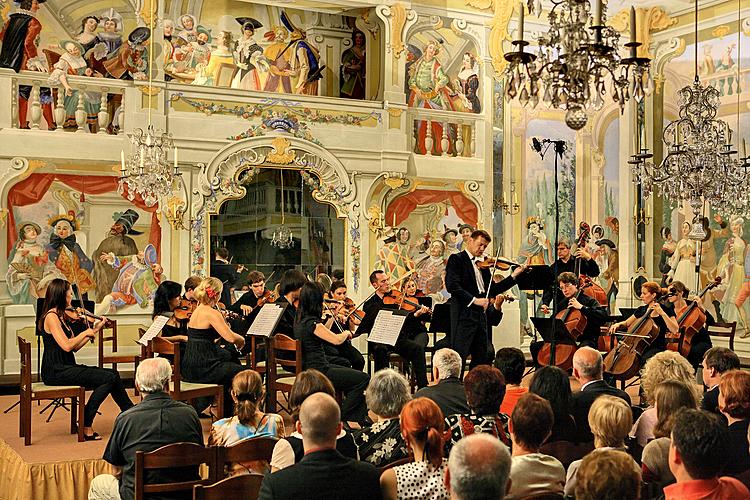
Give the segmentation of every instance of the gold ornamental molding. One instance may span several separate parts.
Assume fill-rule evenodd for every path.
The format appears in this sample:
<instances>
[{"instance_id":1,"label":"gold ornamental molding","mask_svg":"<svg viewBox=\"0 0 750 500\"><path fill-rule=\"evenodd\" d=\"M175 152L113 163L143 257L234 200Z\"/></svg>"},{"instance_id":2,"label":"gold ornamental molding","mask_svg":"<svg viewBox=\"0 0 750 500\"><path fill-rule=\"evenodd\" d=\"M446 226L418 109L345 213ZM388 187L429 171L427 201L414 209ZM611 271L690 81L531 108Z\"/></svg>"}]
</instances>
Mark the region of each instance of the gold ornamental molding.
<instances>
[{"instance_id":1,"label":"gold ornamental molding","mask_svg":"<svg viewBox=\"0 0 750 500\"><path fill-rule=\"evenodd\" d=\"M495 78L500 79L508 62L504 58L504 50L503 45L506 40L511 41L508 32L508 23L513 12L513 9L516 2L505 0L465 0L465 5L482 10L494 9L494 16L490 24L491 29L488 42L489 52L494 70L495 74Z\"/></svg>"},{"instance_id":2,"label":"gold ornamental molding","mask_svg":"<svg viewBox=\"0 0 750 500\"><path fill-rule=\"evenodd\" d=\"M271 142L272 151L267 154L266 159L269 162L273 164L286 165L293 163L296 158L296 154L294 151L290 151L291 143L287 138L281 137L276 137Z\"/></svg>"},{"instance_id":3,"label":"gold ornamental molding","mask_svg":"<svg viewBox=\"0 0 750 500\"><path fill-rule=\"evenodd\" d=\"M396 3L390 6L381 5L376 8L376 12L391 28L386 30L386 45L388 52L391 52L394 59L398 59L405 50L404 35L405 29L416 21L418 17L416 11L406 8L404 4L400 3Z\"/></svg>"},{"instance_id":4,"label":"gold ornamental molding","mask_svg":"<svg viewBox=\"0 0 750 500\"><path fill-rule=\"evenodd\" d=\"M651 38L651 34L662 31L676 24L678 20L669 16L663 8L659 7L653 7L649 8L636 8L638 39L642 44L638 49L638 56L654 58L650 52ZM610 19L612 27L621 32L626 32L629 28L629 9L623 9Z\"/></svg>"}]
</instances>

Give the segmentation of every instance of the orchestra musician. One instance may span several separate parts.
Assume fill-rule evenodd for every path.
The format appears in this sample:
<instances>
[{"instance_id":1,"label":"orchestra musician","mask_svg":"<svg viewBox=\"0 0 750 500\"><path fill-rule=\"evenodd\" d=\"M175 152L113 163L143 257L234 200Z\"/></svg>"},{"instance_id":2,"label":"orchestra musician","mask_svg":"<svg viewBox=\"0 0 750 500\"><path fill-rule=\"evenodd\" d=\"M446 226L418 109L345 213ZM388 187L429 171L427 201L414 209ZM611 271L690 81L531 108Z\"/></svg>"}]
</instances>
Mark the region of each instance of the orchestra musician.
<instances>
[{"instance_id":1,"label":"orchestra musician","mask_svg":"<svg viewBox=\"0 0 750 500\"><path fill-rule=\"evenodd\" d=\"M446 267L445 281L447 290L451 295L450 301L451 313L451 347L460 354L464 365L468 355L472 356L470 369L480 364L489 364L495 355L489 352L489 331L486 312L491 302L486 293L489 286L489 297L493 298L515 285L515 278L525 270L526 266L519 266L506 278L498 282L494 280L490 269L479 269L477 263L482 261L484 251L492 239L485 230L474 230L466 242L464 250L449 257Z\"/></svg>"},{"instance_id":2,"label":"orchestra musician","mask_svg":"<svg viewBox=\"0 0 750 500\"><path fill-rule=\"evenodd\" d=\"M587 321L584 331L577 339L577 348L587 346L596 349L601 328L607 317L607 310L593 298L579 292L578 284L579 280L574 273L565 271L559 274L557 280L559 287L555 295L554 310L543 304L540 308L545 315L552 312L555 317L562 311L571 308L578 310L586 317ZM539 341L531 343L530 348L532 358L536 363L538 354L544 342Z\"/></svg>"},{"instance_id":3,"label":"orchestra musician","mask_svg":"<svg viewBox=\"0 0 750 500\"><path fill-rule=\"evenodd\" d=\"M84 316L72 309L73 291L69 281L56 277L50 283L46 291L45 300L38 327L43 333L44 350L41 367L41 375L43 383L50 386L64 386L77 385L93 391L85 405L84 416L84 440L101 440L100 435L92 430L92 425L99 407L110 393L122 412L134 406L127 393L117 370L76 364L75 353L89 341L94 339L107 322L106 318L99 318L90 325Z\"/></svg>"},{"instance_id":4,"label":"orchestra musician","mask_svg":"<svg viewBox=\"0 0 750 500\"><path fill-rule=\"evenodd\" d=\"M428 342L428 337L419 318L430 311L427 307L422 306L408 314L395 346L391 346L373 342L369 342L370 350L374 360L375 371L388 367L389 352L396 352L410 362L419 388L427 386L425 348ZM363 333L370 334L378 313L382 309L393 309L399 307L395 305L386 305L383 299L393 291L390 279L386 273L377 269L370 274L370 282L375 290L371 297L363 305L365 316L357 331L358 335Z\"/></svg>"},{"instance_id":5,"label":"orchestra musician","mask_svg":"<svg viewBox=\"0 0 750 500\"><path fill-rule=\"evenodd\" d=\"M181 297L182 288L178 283L168 280L164 280L158 287L154 296L153 303L152 320L160 315L167 315L171 317L158 335L171 342L181 342L180 348L184 350L184 343L188 341L187 334L187 325L189 317L195 305L190 301ZM175 312L180 310L180 315Z\"/></svg>"},{"instance_id":6,"label":"orchestra musician","mask_svg":"<svg viewBox=\"0 0 750 500\"><path fill-rule=\"evenodd\" d=\"M265 304L272 293L266 289L266 279L263 273L259 271L252 271L248 273L247 279L250 284L250 290L245 293L236 301L231 305L227 307L227 310L236 314L240 318L231 320L232 328L236 331L245 333L252 323L260 309L258 303ZM266 299L261 301L264 297Z\"/></svg>"},{"instance_id":7,"label":"orchestra musician","mask_svg":"<svg viewBox=\"0 0 750 500\"><path fill-rule=\"evenodd\" d=\"M598 265L592 256L583 245L576 248L575 252L571 252L571 245L567 240L561 239L557 244L557 250L558 258L550 267L556 272L558 277L565 272L576 274L576 262L580 262L580 274L593 278L599 276L600 270ZM553 299L553 294L556 288L554 284L551 287L544 291L541 302L543 306L549 306Z\"/></svg>"},{"instance_id":8,"label":"orchestra musician","mask_svg":"<svg viewBox=\"0 0 750 500\"><path fill-rule=\"evenodd\" d=\"M286 305L285 311L280 318L273 334L281 333L291 338L296 338L294 335L294 325L296 320L298 303L300 294L302 287L307 281L306 276L299 270L291 269L284 272L279 283L279 298L274 302L278 305Z\"/></svg>"},{"instance_id":9,"label":"orchestra musician","mask_svg":"<svg viewBox=\"0 0 750 500\"><path fill-rule=\"evenodd\" d=\"M332 282L330 289L326 294L328 299L324 305L324 325L334 333L341 333L347 331L354 332L361 322L360 316L351 310L355 305L351 299L347 297L347 286L343 280L337 280ZM324 341L324 348L326 356L332 363L362 371L366 363L363 356L352 344L350 340L346 339L343 343L336 345Z\"/></svg>"},{"instance_id":10,"label":"orchestra musician","mask_svg":"<svg viewBox=\"0 0 750 500\"><path fill-rule=\"evenodd\" d=\"M203 279L201 276L192 275L185 280L184 287L184 293L183 298L190 301L194 301L195 300L193 296L194 291L200 284Z\"/></svg>"},{"instance_id":11,"label":"orchestra musician","mask_svg":"<svg viewBox=\"0 0 750 500\"><path fill-rule=\"evenodd\" d=\"M225 307L229 307L232 303L232 289L240 277L239 271L241 271L242 266L236 266L230 263L229 256L229 252L227 248L222 247L216 249L214 259L211 263L210 268L210 275L219 279L222 283L223 289L220 301Z\"/></svg>"},{"instance_id":12,"label":"orchestra musician","mask_svg":"<svg viewBox=\"0 0 750 500\"><path fill-rule=\"evenodd\" d=\"M675 333L680 329L676 319L675 312L672 306L668 304L661 305L658 299L662 294L662 290L658 283L649 281L643 284L641 290L641 299L644 304L636 309L632 316L621 322L617 322L610 326L609 333L614 334L617 330L622 328L629 329L631 325L635 323L637 319L648 313L658 328L659 331L657 336L645 350L641 356L640 365L644 366L648 359L657 353L665 350L666 346L666 340L665 336L667 331Z\"/></svg>"},{"instance_id":13,"label":"orchestra musician","mask_svg":"<svg viewBox=\"0 0 750 500\"><path fill-rule=\"evenodd\" d=\"M706 352L712 347L712 343L706 327L715 324L713 316L705 309L701 300L693 297L690 301L695 301L696 305L705 316L706 320L704 325L700 329L692 338L690 350L687 356L688 361L694 366L700 365ZM670 302L674 308L676 317L680 318L690 304L686 299L689 295L689 291L685 285L679 281L673 281L668 288L669 294L674 294L669 297Z\"/></svg>"}]
</instances>

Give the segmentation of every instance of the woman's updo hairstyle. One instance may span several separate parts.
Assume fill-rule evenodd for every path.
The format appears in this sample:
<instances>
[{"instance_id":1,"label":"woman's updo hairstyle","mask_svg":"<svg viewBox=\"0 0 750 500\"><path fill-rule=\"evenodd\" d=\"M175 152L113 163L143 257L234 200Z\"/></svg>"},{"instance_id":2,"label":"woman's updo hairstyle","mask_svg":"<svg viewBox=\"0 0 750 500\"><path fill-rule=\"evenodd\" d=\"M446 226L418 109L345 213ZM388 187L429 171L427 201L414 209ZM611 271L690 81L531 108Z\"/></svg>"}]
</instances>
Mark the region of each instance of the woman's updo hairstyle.
<instances>
[{"instance_id":1,"label":"woman's updo hairstyle","mask_svg":"<svg viewBox=\"0 0 750 500\"><path fill-rule=\"evenodd\" d=\"M193 297L200 303L206 305L212 305L216 303L220 300L223 289L223 284L218 278L210 277L202 280L198 287L194 290Z\"/></svg>"}]
</instances>

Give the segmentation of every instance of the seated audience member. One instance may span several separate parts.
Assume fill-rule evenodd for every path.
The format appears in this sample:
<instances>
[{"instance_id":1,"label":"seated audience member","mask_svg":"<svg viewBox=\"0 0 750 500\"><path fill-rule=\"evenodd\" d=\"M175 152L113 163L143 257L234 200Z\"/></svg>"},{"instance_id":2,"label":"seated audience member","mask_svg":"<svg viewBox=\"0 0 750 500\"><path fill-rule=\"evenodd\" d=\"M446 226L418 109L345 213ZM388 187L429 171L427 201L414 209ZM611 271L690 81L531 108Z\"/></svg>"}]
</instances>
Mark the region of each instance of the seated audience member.
<instances>
[{"instance_id":1,"label":"seated audience member","mask_svg":"<svg viewBox=\"0 0 750 500\"><path fill-rule=\"evenodd\" d=\"M400 415L400 425L403 438L415 461L388 469L381 474L380 481L384 500L409 499L414 498L445 499L449 498L444 479L447 461L442 455L444 422L442 413L436 403L427 398L416 398L405 404Z\"/></svg>"},{"instance_id":2,"label":"seated audience member","mask_svg":"<svg viewBox=\"0 0 750 500\"><path fill-rule=\"evenodd\" d=\"M719 387L719 410L726 417L730 438L725 454L727 461L723 473L727 475L736 475L750 469L750 453L747 440L748 429L750 422L750 372L738 370L733 370L722 375Z\"/></svg>"},{"instance_id":3,"label":"seated audience member","mask_svg":"<svg viewBox=\"0 0 750 500\"><path fill-rule=\"evenodd\" d=\"M563 494L565 482L565 470L562 464L554 457L540 453L540 446L550 434L553 426L554 416L550 403L538 395L530 393L520 398L511 416L512 427L511 436L513 445L510 477L511 481L507 499L520 499L530 496L545 493Z\"/></svg>"},{"instance_id":4,"label":"seated audience member","mask_svg":"<svg viewBox=\"0 0 750 500\"><path fill-rule=\"evenodd\" d=\"M600 450L595 453L591 453L582 460L577 473L577 484L575 490L575 500L636 500L640 498L641 478L638 469L630 455L622 451L616 450Z\"/></svg>"},{"instance_id":5,"label":"seated audience member","mask_svg":"<svg viewBox=\"0 0 750 500\"><path fill-rule=\"evenodd\" d=\"M750 470L748 470L744 472L735 476L738 479L750 490ZM749 427L747 437L749 444L750 442L750 429Z\"/></svg>"},{"instance_id":6,"label":"seated audience member","mask_svg":"<svg viewBox=\"0 0 750 500\"><path fill-rule=\"evenodd\" d=\"M495 357L494 366L503 374L506 384L506 390L501 407L500 412L507 415L511 415L518 400L522 395L528 392L527 388L521 386L526 363L525 356L521 350L513 347L506 347L498 350Z\"/></svg>"},{"instance_id":7,"label":"seated audience member","mask_svg":"<svg viewBox=\"0 0 750 500\"><path fill-rule=\"evenodd\" d=\"M730 438L726 428L715 415L696 409L687 409L679 412L675 417L671 435L671 441L669 453L669 467L677 483L664 487L665 500L707 499L718 500L743 499L750 498L750 491L737 479L730 477L718 477L727 458L726 450Z\"/></svg>"},{"instance_id":8,"label":"seated audience member","mask_svg":"<svg viewBox=\"0 0 750 500\"><path fill-rule=\"evenodd\" d=\"M464 385L459 377L461 372L462 360L457 352L448 348L443 348L436 352L432 360L434 379L438 381L436 385L425 387L415 393L414 397L427 397L436 403L444 415L469 412Z\"/></svg>"},{"instance_id":9,"label":"seated audience member","mask_svg":"<svg viewBox=\"0 0 750 500\"><path fill-rule=\"evenodd\" d=\"M596 453L602 449L612 449L626 451L625 440L632 425L632 411L629 405L616 396L602 395L595 400L591 407L588 417L589 426L594 437L595 450L590 453ZM575 491L577 479L577 471L582 460L572 462L568 469L564 494L572 496ZM633 461L635 468L638 465Z\"/></svg>"},{"instance_id":10,"label":"seated audience member","mask_svg":"<svg viewBox=\"0 0 750 500\"><path fill-rule=\"evenodd\" d=\"M283 499L319 499L324 500L381 499L378 471L373 465L345 457L336 450L337 437L342 429L339 406L332 396L322 393L314 393L301 404L296 430L303 436L304 456L300 462L273 474L266 475L262 482L259 498L264 500Z\"/></svg>"},{"instance_id":11,"label":"seated audience member","mask_svg":"<svg viewBox=\"0 0 750 500\"><path fill-rule=\"evenodd\" d=\"M392 369L383 369L374 373L365 393L366 402L373 424L351 433L358 451L359 459L371 463L377 467L382 467L408 456L408 450L400 429L399 416L404 406L411 398L409 385L404 376Z\"/></svg>"},{"instance_id":12,"label":"seated audience member","mask_svg":"<svg viewBox=\"0 0 750 500\"><path fill-rule=\"evenodd\" d=\"M511 446L510 436L508 430L509 416L500 413L500 405L503 399L505 391L505 383L501 372L496 368L485 365L480 365L469 371L464 380L469 408L471 412L467 414L455 414L446 417L446 433L445 454L449 455L452 447L461 439L467 435L474 433L490 433L500 440L507 446Z\"/></svg>"},{"instance_id":13,"label":"seated audience member","mask_svg":"<svg viewBox=\"0 0 750 500\"><path fill-rule=\"evenodd\" d=\"M593 436L588 424L589 410L596 399L602 395L610 395L622 398L630 407L631 401L629 395L623 391L612 387L603 380L603 363L601 354L596 350L589 347L583 347L576 351L573 358L573 375L581 384L580 392L574 393L571 402L571 413L576 423L579 442L586 442L593 441Z\"/></svg>"},{"instance_id":14,"label":"seated audience member","mask_svg":"<svg viewBox=\"0 0 750 500\"><path fill-rule=\"evenodd\" d=\"M712 347L705 354L702 364L702 371L703 383L707 389L703 396L701 404L701 409L720 414L718 407L719 383L722 375L731 370L736 370L740 369L740 360L735 352L725 347Z\"/></svg>"},{"instance_id":15,"label":"seated audience member","mask_svg":"<svg viewBox=\"0 0 750 500\"><path fill-rule=\"evenodd\" d=\"M312 369L300 372L296 377L289 395L289 403L292 421L295 426L299 416L300 406L310 395L320 392L335 397L335 391L331 382L321 372ZM270 464L272 473L295 464L303 458L304 454L302 435L295 430L292 434L278 441L274 448ZM336 441L336 448L344 457L358 459L357 450L351 434L342 429Z\"/></svg>"},{"instance_id":16,"label":"seated audience member","mask_svg":"<svg viewBox=\"0 0 750 500\"><path fill-rule=\"evenodd\" d=\"M657 423L657 413L654 404L654 391L658 384L667 380L676 380L682 382L693 391L695 400L700 400L700 391L695 382L694 369L687 359L677 352L666 350L655 355L647 361L641 375L641 386L645 401L650 406L640 416L633 426L630 436L636 439L638 445L643 448L650 440L654 439L654 429Z\"/></svg>"},{"instance_id":17,"label":"seated audience member","mask_svg":"<svg viewBox=\"0 0 750 500\"><path fill-rule=\"evenodd\" d=\"M457 443L449 457L445 480L451 499L456 500L502 500L511 484L509 477L511 465L511 456L506 446L495 438L485 434L475 434L469 436Z\"/></svg>"},{"instance_id":18,"label":"seated audience member","mask_svg":"<svg viewBox=\"0 0 750 500\"><path fill-rule=\"evenodd\" d=\"M572 397L572 392L570 388L570 380L568 374L557 366L545 366L535 371L529 387L529 391L540 396L549 402L554 414L554 422L551 434L546 442L568 441L573 443L577 438L576 423L570 412L570 401Z\"/></svg>"},{"instance_id":19,"label":"seated audience member","mask_svg":"<svg viewBox=\"0 0 750 500\"><path fill-rule=\"evenodd\" d=\"M670 442L670 437L675 415L683 408L697 409L697 403L694 390L683 382L676 380L667 380L656 386L653 392L653 401L657 416L657 422L654 428L655 439L649 442L642 451L642 474L644 482L657 483L662 487L675 481L674 477L669 469L668 457Z\"/></svg>"},{"instance_id":20,"label":"seated audience member","mask_svg":"<svg viewBox=\"0 0 750 500\"><path fill-rule=\"evenodd\" d=\"M140 362L136 370L135 383L144 398L139 404L123 412L116 418L113 430L103 456L104 460L113 466L116 475L103 474L96 476L91 483L88 498L92 500L122 499L126 500L134 498L135 473L135 451L149 452L166 445L181 442L190 442L203 445L202 428L195 409L186 404L172 400L168 392L172 370L168 361L163 358L149 358ZM160 469L149 473L146 478L146 483L175 482L198 479L198 468L181 470Z\"/></svg>"},{"instance_id":21,"label":"seated audience member","mask_svg":"<svg viewBox=\"0 0 750 500\"><path fill-rule=\"evenodd\" d=\"M234 376L231 393L235 408L234 416L222 419L213 423L208 439L208 445L221 446L232 446L244 440L256 437L267 437L280 438L285 435L283 418L279 415L272 413L265 413L259 409L259 403L263 401L264 391L263 382L259 374L253 370L245 370ZM247 464L238 464L233 468L233 472L240 472L249 470L260 473L268 472L268 463L249 463Z\"/></svg>"}]
</instances>

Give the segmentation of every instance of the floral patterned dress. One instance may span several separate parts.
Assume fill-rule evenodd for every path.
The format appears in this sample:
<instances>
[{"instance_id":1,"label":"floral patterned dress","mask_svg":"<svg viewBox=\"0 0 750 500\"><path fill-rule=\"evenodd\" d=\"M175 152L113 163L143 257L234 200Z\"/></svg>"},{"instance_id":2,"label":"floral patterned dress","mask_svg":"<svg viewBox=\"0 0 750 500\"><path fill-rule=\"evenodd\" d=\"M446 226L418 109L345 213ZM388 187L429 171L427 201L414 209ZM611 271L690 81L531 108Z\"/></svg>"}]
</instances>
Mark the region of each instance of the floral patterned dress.
<instances>
[{"instance_id":1,"label":"floral patterned dress","mask_svg":"<svg viewBox=\"0 0 750 500\"><path fill-rule=\"evenodd\" d=\"M358 450L360 460L370 463L377 467L382 467L396 461L407 457L409 453L400 431L400 425L398 417L376 423L369 427L353 432L353 438Z\"/></svg>"},{"instance_id":2,"label":"floral patterned dress","mask_svg":"<svg viewBox=\"0 0 750 500\"><path fill-rule=\"evenodd\" d=\"M509 448L511 447L510 435L508 429L509 417L501 412L496 415L479 415L473 414L465 415L457 414L451 415L445 418L445 438L444 456L448 456L453 446L462 438L475 433L489 433L495 436Z\"/></svg>"}]
</instances>

